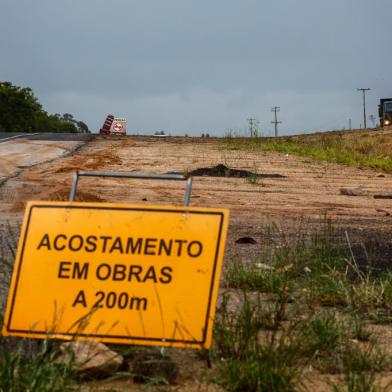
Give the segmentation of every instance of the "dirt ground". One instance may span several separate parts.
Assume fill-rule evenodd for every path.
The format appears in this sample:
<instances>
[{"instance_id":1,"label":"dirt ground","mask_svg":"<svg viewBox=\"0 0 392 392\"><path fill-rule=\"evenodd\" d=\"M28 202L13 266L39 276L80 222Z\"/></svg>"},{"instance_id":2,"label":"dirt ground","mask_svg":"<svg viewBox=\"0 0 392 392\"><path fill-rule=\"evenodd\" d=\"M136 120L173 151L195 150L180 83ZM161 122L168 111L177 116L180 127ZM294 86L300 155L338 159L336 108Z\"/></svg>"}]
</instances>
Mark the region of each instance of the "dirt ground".
<instances>
[{"instance_id":1,"label":"dirt ground","mask_svg":"<svg viewBox=\"0 0 392 392\"><path fill-rule=\"evenodd\" d=\"M298 226L310 227L329 217L339 225L365 237L372 233L376 236L389 236L392 220L392 199L373 199L375 193L392 193L392 175L369 169L361 169L322 162L285 154L252 152L225 149L221 139L132 137L121 138L103 138L98 136L89 142L63 141L29 141L22 139L0 143L0 199L1 203L0 228L17 225L22 221L25 203L29 200L67 200L71 186L72 174L77 170L119 171L153 173L186 172L221 164L232 169L246 170L264 176L236 177L220 177L198 176L194 178L191 206L230 208L230 223L226 257L239 254L243 258L248 257L262 242L262 228L266 223L275 222L285 231L294 232ZM128 179L95 179L81 178L76 200L85 201L100 201L142 204L155 204L178 205L182 204L185 183L174 181L152 181ZM182 384L175 390L219 390L215 385L209 386L201 381L200 371L206 367L202 361L194 361L194 355L187 353L186 357L189 364L182 375ZM340 187L360 187L367 193L362 196L346 196L340 194ZM256 247L235 244L236 239L245 236L254 237L257 243ZM102 389L119 387L119 382L99 384ZM95 385L85 385L86 391L101 390ZM315 385L313 389L322 391L324 387ZM120 385L131 388L125 381Z\"/></svg>"},{"instance_id":2,"label":"dirt ground","mask_svg":"<svg viewBox=\"0 0 392 392\"><path fill-rule=\"evenodd\" d=\"M0 223L8 222L13 223L21 221L25 202L29 200L67 200L71 184L72 174L75 170L123 171L152 173L185 172L221 164L233 169L244 169L258 174L269 175L265 178L195 177L191 201L192 206L219 207L229 208L231 213L230 224L230 236L259 236L259 227L267 222L278 222L283 229L297 227L299 222L316 222L327 216L347 227L352 227L359 231L389 232L392 216L392 199L373 199L374 194L380 192L392 192L392 175L378 172L371 169L361 169L323 162L317 162L288 154L249 152L225 149L220 139L132 137L121 139L98 137L89 142L60 141L28 141L21 139L0 144L0 173L3 183L0 188L1 212ZM146 204L182 204L184 184L180 182L115 179L96 179L82 178L79 183L77 199L83 201L101 201ZM344 186L361 187L367 192L364 196L346 196L340 194L339 189ZM76 152L69 154L76 147Z\"/></svg>"}]
</instances>

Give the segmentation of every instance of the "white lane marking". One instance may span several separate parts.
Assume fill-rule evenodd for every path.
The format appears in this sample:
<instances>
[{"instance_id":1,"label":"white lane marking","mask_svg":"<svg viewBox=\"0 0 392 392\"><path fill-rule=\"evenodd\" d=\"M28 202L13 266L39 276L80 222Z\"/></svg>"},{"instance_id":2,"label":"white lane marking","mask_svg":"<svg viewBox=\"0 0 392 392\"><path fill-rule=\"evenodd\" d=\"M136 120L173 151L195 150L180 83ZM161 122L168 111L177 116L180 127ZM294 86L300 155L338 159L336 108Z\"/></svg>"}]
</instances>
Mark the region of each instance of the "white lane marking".
<instances>
[{"instance_id":1,"label":"white lane marking","mask_svg":"<svg viewBox=\"0 0 392 392\"><path fill-rule=\"evenodd\" d=\"M27 137L35 135L37 135L40 133L27 133L27 134L12 136L12 137L0 139L0 143L3 142L4 142L14 139L18 138Z\"/></svg>"}]
</instances>

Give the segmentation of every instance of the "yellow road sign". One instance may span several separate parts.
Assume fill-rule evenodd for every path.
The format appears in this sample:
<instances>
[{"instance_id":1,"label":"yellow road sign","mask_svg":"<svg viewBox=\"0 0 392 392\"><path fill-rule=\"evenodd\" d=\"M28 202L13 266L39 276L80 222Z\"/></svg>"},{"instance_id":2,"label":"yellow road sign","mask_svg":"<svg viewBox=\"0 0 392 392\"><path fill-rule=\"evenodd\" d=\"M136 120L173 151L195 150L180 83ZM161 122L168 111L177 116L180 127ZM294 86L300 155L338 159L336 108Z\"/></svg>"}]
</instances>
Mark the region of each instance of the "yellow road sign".
<instances>
[{"instance_id":1,"label":"yellow road sign","mask_svg":"<svg viewBox=\"0 0 392 392\"><path fill-rule=\"evenodd\" d=\"M77 337L81 339L97 339L105 342L160 345L183 347L210 348L213 323L228 222L228 211L223 209L131 205L100 203L52 202L29 202L27 206L14 269L3 330L3 334L27 337L70 339Z\"/></svg>"}]
</instances>

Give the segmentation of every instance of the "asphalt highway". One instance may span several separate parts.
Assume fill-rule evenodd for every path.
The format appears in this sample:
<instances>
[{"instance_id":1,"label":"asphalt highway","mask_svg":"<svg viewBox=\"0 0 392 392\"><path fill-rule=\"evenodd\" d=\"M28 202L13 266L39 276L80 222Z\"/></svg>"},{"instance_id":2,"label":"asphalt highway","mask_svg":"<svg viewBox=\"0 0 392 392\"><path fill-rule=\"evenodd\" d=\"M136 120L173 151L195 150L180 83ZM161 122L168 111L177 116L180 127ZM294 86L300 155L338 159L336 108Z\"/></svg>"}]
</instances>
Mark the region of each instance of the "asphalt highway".
<instances>
[{"instance_id":1,"label":"asphalt highway","mask_svg":"<svg viewBox=\"0 0 392 392\"><path fill-rule=\"evenodd\" d=\"M24 138L31 140L37 140L58 141L87 141L93 139L96 135L92 134L76 133L22 133L6 132L2 132L0 135L0 143L13 139Z\"/></svg>"}]
</instances>

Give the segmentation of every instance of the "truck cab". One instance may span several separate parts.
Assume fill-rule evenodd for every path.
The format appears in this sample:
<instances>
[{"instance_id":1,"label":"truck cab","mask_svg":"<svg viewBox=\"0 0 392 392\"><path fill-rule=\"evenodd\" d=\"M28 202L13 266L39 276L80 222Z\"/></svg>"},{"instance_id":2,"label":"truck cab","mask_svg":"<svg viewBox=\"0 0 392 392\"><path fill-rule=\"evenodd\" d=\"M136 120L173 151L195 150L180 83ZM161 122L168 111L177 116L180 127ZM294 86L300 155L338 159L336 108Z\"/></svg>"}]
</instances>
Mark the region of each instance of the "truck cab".
<instances>
[{"instance_id":1,"label":"truck cab","mask_svg":"<svg viewBox=\"0 0 392 392\"><path fill-rule=\"evenodd\" d=\"M388 126L392 125L392 98L383 98L385 99L380 99L379 109L380 125L381 127Z\"/></svg>"}]
</instances>

